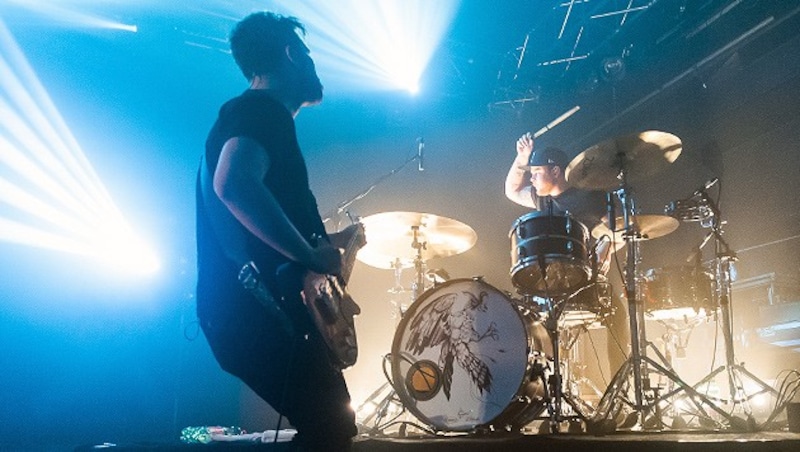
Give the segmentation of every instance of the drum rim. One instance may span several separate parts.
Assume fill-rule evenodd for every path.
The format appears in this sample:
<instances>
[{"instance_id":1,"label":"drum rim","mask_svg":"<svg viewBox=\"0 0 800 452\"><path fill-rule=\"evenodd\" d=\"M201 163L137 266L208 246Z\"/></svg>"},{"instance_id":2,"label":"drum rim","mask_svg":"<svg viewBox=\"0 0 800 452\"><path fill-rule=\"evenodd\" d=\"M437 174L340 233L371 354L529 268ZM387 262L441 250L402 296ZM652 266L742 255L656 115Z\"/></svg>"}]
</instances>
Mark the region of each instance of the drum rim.
<instances>
[{"instance_id":1,"label":"drum rim","mask_svg":"<svg viewBox=\"0 0 800 452\"><path fill-rule=\"evenodd\" d=\"M538 263L541 255L545 259L545 263L568 261L574 261L583 262L583 260L572 256L567 259L564 259L564 254L554 253L548 253L548 254L532 256L528 256L518 260L516 264L512 265L512 269L518 266L523 263L528 263L533 262ZM581 266L590 270L591 266L587 264ZM547 259L551 258L558 258L548 262ZM526 265L525 267L530 266Z\"/></svg>"},{"instance_id":2,"label":"drum rim","mask_svg":"<svg viewBox=\"0 0 800 452\"><path fill-rule=\"evenodd\" d=\"M541 217L568 218L573 222L579 224L584 229L587 236L589 235L589 227L570 213L557 214L539 210L535 210L522 215L515 219L509 232L509 238L521 223L529 219Z\"/></svg>"},{"instance_id":3,"label":"drum rim","mask_svg":"<svg viewBox=\"0 0 800 452\"><path fill-rule=\"evenodd\" d=\"M698 268L692 265L668 265L666 266L650 268L644 271L642 275L646 278L649 278L653 276L671 274L692 273L698 276L703 275L707 277L711 280L713 280L713 272L704 267Z\"/></svg>"},{"instance_id":4,"label":"drum rim","mask_svg":"<svg viewBox=\"0 0 800 452\"><path fill-rule=\"evenodd\" d=\"M512 404L514 397L511 398L498 414L485 422L459 428L437 425L424 413L416 407L404 386L405 382L405 377L401 375L399 367L401 339L408 323L419 308L422 300L426 300L432 292L457 283L470 282L478 283L488 286L502 296L517 313L517 317L525 334L525 355L530 357L531 351L532 333L526 324L523 316L514 300L507 293L488 283L481 277L452 279L424 291L409 307L398 324L392 342L391 351L390 368L392 379L391 383L403 405L407 409L416 417L435 431L442 432L467 432L482 426L489 426L496 420L502 417ZM527 360L522 377L514 392L515 396L519 394L526 383L525 375L529 369L530 364Z\"/></svg>"}]
</instances>

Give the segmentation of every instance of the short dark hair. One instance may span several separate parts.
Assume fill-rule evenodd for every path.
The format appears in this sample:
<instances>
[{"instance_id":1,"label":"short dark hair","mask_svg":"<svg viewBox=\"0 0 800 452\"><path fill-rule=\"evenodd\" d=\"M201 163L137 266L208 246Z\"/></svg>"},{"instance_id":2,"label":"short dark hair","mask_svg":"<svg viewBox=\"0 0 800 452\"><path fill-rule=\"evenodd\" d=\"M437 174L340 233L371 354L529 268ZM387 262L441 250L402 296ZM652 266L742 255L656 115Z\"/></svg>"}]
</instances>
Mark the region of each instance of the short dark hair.
<instances>
[{"instance_id":1,"label":"short dark hair","mask_svg":"<svg viewBox=\"0 0 800 452\"><path fill-rule=\"evenodd\" d=\"M298 33L305 35L306 29L296 17L284 16L270 12L257 12L249 15L237 23L230 36L231 51L234 59L245 77L250 81L257 75L270 73L276 69L286 46L302 42Z\"/></svg>"}]
</instances>

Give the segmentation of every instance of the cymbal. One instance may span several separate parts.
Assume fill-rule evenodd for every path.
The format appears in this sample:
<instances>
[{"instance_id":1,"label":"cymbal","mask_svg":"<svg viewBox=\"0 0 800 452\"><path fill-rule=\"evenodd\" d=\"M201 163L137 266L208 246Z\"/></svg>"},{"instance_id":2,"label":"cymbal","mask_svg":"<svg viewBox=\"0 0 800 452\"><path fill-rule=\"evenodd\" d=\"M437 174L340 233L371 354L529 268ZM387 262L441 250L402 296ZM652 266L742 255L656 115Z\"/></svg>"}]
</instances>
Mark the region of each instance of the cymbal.
<instances>
[{"instance_id":1,"label":"cymbal","mask_svg":"<svg viewBox=\"0 0 800 452\"><path fill-rule=\"evenodd\" d=\"M672 232L678 228L679 222L677 219L664 215L636 215L631 218L635 233L634 240L648 240L662 237ZM614 234L608 227L605 219L603 223L598 224L592 231L592 235L596 240L605 235L611 237L615 247L615 251L619 249L625 242L625 226L623 217L617 217Z\"/></svg>"},{"instance_id":2,"label":"cymbal","mask_svg":"<svg viewBox=\"0 0 800 452\"><path fill-rule=\"evenodd\" d=\"M681 140L676 136L665 132L651 131L621 136L606 140L585 150L570 162L565 172L565 176L570 185L580 188L603 190L607 191L620 185L620 174L624 170L630 180L641 179L661 171L667 167L678 158L682 150Z\"/></svg>"},{"instance_id":3,"label":"cymbal","mask_svg":"<svg viewBox=\"0 0 800 452\"><path fill-rule=\"evenodd\" d=\"M357 259L373 267L384 269L412 267L417 256L417 249L413 246L415 228L418 243L425 244L420 253L423 261L460 254L470 249L477 242L477 235L471 227L457 220L428 213L408 212L385 212L364 217L361 221L365 228L367 243L357 254Z\"/></svg>"}]
</instances>

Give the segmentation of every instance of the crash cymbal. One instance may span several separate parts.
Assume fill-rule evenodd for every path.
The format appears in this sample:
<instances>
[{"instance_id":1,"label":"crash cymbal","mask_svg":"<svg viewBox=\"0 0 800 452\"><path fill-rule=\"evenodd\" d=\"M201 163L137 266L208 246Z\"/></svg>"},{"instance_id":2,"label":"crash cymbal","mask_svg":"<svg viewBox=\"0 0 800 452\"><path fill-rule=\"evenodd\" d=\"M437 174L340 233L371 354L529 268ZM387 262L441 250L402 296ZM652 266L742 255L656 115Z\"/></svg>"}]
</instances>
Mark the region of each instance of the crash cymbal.
<instances>
[{"instance_id":1,"label":"crash cymbal","mask_svg":"<svg viewBox=\"0 0 800 452\"><path fill-rule=\"evenodd\" d=\"M620 185L620 174L624 170L630 180L640 180L663 170L678 158L682 150L681 140L676 136L665 132L655 131L646 131L639 133L616 137L602 142L585 150L571 161L566 169L565 176L570 185L580 188L603 190L607 191Z\"/></svg>"},{"instance_id":2,"label":"crash cymbal","mask_svg":"<svg viewBox=\"0 0 800 452\"><path fill-rule=\"evenodd\" d=\"M633 230L635 231L634 240L648 240L664 236L676 230L680 221L665 215L636 215L632 217ZM623 217L617 217L616 222L615 231L613 235L607 225L607 221L597 225L592 231L592 235L596 240L605 235L612 237L612 240L615 245L615 251L621 247L620 243L625 244L625 226Z\"/></svg>"},{"instance_id":3,"label":"crash cymbal","mask_svg":"<svg viewBox=\"0 0 800 452\"><path fill-rule=\"evenodd\" d=\"M471 227L457 220L428 213L406 212L385 212L364 217L361 221L365 228L367 243L357 254L357 259L373 267L385 269L412 267L418 251L413 245L415 228L417 232L417 241L425 246L420 250L423 262L438 257L447 257L467 251L476 243L477 235Z\"/></svg>"}]
</instances>

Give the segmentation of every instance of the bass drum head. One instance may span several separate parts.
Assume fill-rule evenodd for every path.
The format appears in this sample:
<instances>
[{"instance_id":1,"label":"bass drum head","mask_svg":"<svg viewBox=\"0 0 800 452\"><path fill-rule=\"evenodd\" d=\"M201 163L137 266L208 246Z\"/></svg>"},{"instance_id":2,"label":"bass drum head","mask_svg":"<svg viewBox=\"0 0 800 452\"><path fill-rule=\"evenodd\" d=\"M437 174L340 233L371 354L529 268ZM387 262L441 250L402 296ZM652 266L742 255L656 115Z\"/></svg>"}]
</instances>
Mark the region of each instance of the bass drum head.
<instances>
[{"instance_id":1,"label":"bass drum head","mask_svg":"<svg viewBox=\"0 0 800 452\"><path fill-rule=\"evenodd\" d=\"M505 294L479 279L458 279L449 281L424 293L411 305L400 323L392 345L392 374L395 390L406 408L422 421L440 431L469 431L478 426L488 424L505 410L520 391L526 377L529 349L526 325L516 307Z\"/></svg>"}]
</instances>

